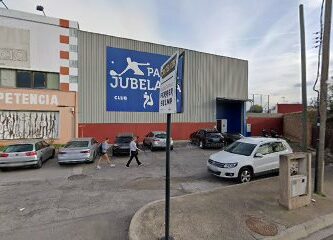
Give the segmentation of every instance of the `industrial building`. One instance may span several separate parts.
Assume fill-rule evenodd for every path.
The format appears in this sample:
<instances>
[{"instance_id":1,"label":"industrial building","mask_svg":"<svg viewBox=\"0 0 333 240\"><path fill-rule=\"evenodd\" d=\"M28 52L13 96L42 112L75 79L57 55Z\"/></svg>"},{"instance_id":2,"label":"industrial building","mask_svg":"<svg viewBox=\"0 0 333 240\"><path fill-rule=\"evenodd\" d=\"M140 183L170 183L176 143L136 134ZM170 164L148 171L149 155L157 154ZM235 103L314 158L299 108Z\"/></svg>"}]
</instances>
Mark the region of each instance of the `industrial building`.
<instances>
[{"instance_id":1,"label":"industrial building","mask_svg":"<svg viewBox=\"0 0 333 240\"><path fill-rule=\"evenodd\" d=\"M165 129L166 116L158 113L159 81L159 70L164 61L176 51L180 53L177 91L179 95L177 102L178 113L172 116L172 135L174 139L187 139L192 132L200 128L211 128L215 126L222 131L234 133L246 133L246 114L245 103L248 99L248 61L185 49L88 32L78 29L78 22L4 9L0 10L0 143L13 139L42 137L53 138L58 142L63 142L76 135L80 137L93 136L99 139L106 137L113 139L120 132L133 132L141 138L150 131ZM33 131L28 126L27 119L32 122L36 114L40 114ZM20 130L21 134L15 136L8 134L14 126ZM50 125L57 130L50 132ZM11 119L19 119L14 124ZM18 56L15 51L22 51ZM20 60L12 57L19 56Z\"/></svg>"}]
</instances>

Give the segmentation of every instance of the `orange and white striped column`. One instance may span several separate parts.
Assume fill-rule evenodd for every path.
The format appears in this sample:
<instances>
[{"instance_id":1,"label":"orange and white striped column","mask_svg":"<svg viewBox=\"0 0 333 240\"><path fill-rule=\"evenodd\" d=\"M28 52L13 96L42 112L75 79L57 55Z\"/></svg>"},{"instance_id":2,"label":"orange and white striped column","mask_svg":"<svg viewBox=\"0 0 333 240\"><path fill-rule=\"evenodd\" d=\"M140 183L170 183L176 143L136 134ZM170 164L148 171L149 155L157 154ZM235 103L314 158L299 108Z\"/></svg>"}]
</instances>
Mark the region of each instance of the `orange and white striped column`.
<instances>
[{"instance_id":1,"label":"orange and white striped column","mask_svg":"<svg viewBox=\"0 0 333 240\"><path fill-rule=\"evenodd\" d=\"M59 55L60 59L60 71L59 69L60 77L60 91L73 91L78 92L78 23L74 21L71 21L63 19L59 19L59 26L63 28L62 33L59 38L60 47L60 51Z\"/></svg>"}]
</instances>

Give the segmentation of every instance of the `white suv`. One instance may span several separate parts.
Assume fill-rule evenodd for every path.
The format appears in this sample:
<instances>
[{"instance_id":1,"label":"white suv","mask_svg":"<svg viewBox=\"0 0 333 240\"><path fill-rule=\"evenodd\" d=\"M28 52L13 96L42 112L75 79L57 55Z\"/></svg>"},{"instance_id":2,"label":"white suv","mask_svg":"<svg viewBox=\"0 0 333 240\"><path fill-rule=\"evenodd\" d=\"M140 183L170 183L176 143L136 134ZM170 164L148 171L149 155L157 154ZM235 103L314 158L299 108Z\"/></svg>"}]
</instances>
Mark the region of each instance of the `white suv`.
<instances>
[{"instance_id":1,"label":"white suv","mask_svg":"<svg viewBox=\"0 0 333 240\"><path fill-rule=\"evenodd\" d=\"M292 149L286 141L282 139L273 138L251 137L247 137L234 142L222 151L211 155L207 163L208 170L213 174L220 177L229 178L238 178L239 182L249 182L255 175L259 175L279 170L279 156L282 154L287 154L292 153Z\"/></svg>"}]
</instances>

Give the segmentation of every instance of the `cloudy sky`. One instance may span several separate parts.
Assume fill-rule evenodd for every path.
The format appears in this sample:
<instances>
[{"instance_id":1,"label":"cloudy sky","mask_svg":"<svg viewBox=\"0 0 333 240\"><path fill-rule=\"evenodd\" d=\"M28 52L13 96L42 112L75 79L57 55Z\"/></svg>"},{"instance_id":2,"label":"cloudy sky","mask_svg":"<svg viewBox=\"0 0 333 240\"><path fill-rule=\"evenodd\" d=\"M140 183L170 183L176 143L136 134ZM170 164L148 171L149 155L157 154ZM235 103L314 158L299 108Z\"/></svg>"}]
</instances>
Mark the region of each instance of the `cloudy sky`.
<instances>
[{"instance_id":1,"label":"cloudy sky","mask_svg":"<svg viewBox=\"0 0 333 240\"><path fill-rule=\"evenodd\" d=\"M317 51L314 47L314 37L313 33L319 31L319 24L321 0L180 0L171 0L167 1L159 0L96 0L92 1L84 0L4 0L9 8L36 13L35 7L38 3L43 5L48 16L64 18L79 21L80 29L95 32L196 50L249 60L249 97L253 94L270 94L272 103L281 102L301 102L300 75L300 58L298 5L304 3L306 31L308 96L309 99L315 95L311 89L316 75ZM256 103L259 103L259 97L256 97Z\"/></svg>"}]
</instances>

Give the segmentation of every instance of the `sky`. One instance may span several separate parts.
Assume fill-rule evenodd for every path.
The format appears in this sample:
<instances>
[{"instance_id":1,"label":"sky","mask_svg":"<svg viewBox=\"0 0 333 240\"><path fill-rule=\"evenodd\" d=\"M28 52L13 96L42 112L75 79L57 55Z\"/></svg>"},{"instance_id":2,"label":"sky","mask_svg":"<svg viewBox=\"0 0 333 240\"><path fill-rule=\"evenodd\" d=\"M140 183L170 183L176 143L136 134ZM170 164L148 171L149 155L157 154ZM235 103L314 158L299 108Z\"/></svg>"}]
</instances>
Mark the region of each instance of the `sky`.
<instances>
[{"instance_id":1,"label":"sky","mask_svg":"<svg viewBox=\"0 0 333 240\"><path fill-rule=\"evenodd\" d=\"M306 43L307 67L307 91L309 100L315 96L312 87L316 77L318 50L315 46L314 33L320 31L320 14L321 0L179 0L128 0L124 1L114 0L37 0L3 0L10 9L18 10L40 14L34 8L39 4L43 5L46 15L53 17L69 19L78 21L81 30L94 32L184 48L226 56L248 60L249 70L249 98L252 98L252 94L262 94L263 104L267 108L267 95L270 95L270 106L284 102L292 103L301 102L301 80L299 18L299 4L304 4ZM260 95L255 95L255 103L260 104ZM333 76L332 63L329 76Z\"/></svg>"}]
</instances>

